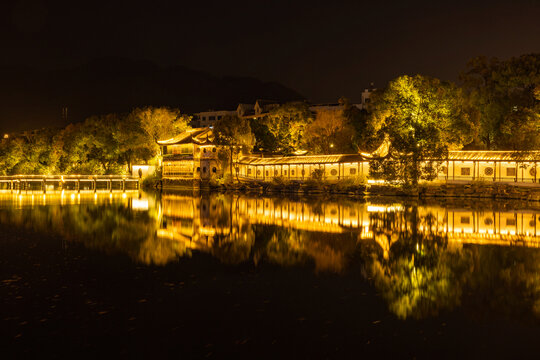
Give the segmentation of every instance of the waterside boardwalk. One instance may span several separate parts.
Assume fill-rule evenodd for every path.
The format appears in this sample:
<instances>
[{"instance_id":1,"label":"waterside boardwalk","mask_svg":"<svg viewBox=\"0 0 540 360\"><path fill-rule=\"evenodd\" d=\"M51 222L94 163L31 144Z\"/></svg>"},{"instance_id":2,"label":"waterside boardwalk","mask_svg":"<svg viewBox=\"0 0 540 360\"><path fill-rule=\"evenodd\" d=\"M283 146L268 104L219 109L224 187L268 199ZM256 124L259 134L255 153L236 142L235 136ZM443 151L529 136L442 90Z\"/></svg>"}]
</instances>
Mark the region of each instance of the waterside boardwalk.
<instances>
[{"instance_id":1,"label":"waterside boardwalk","mask_svg":"<svg viewBox=\"0 0 540 360\"><path fill-rule=\"evenodd\" d=\"M140 188L140 179L135 177L118 175L16 175L12 176L0 176L0 192L23 193L39 193L72 192L79 193L84 192L88 193L107 192L115 192L138 191Z\"/></svg>"}]
</instances>

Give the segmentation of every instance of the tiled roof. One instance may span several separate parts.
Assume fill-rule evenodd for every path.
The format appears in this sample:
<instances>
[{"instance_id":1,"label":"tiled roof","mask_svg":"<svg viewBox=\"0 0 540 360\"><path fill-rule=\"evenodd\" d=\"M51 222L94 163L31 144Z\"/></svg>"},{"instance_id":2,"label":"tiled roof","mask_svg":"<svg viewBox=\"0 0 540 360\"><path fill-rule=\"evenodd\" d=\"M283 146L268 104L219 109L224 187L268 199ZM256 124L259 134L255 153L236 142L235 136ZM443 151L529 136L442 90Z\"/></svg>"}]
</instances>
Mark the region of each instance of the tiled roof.
<instances>
[{"instance_id":1,"label":"tiled roof","mask_svg":"<svg viewBox=\"0 0 540 360\"><path fill-rule=\"evenodd\" d=\"M158 143L160 145L173 145L194 143L199 144L213 144L214 136L212 130L209 128L199 128L195 129L188 130L170 139L164 140L159 140Z\"/></svg>"},{"instance_id":2,"label":"tiled roof","mask_svg":"<svg viewBox=\"0 0 540 360\"><path fill-rule=\"evenodd\" d=\"M319 164L338 163L359 162L363 161L367 158L359 154L338 154L336 155L323 155L301 156L292 156L270 157L263 158L251 156L244 157L239 160L240 164L255 165L270 165L293 164Z\"/></svg>"},{"instance_id":3,"label":"tiled roof","mask_svg":"<svg viewBox=\"0 0 540 360\"><path fill-rule=\"evenodd\" d=\"M448 158L449 160L466 161L540 161L540 151L525 151L521 152L517 151L484 151L449 151Z\"/></svg>"}]
</instances>

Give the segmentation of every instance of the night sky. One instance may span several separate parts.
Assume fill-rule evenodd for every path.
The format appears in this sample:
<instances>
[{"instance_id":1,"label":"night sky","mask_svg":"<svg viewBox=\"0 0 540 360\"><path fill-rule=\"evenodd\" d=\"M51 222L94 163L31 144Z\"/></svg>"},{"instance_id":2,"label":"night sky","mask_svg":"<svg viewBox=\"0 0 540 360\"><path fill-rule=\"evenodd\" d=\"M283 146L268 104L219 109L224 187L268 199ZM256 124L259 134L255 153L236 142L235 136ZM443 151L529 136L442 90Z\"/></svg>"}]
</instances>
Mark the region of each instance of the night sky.
<instances>
[{"instance_id":1,"label":"night sky","mask_svg":"<svg viewBox=\"0 0 540 360\"><path fill-rule=\"evenodd\" d=\"M191 1L87 1L3 0L0 6L1 21L0 38L2 49L0 66L25 65L47 69L80 64L99 57L112 56L149 60L161 65L181 65L216 75L249 76L266 81L275 81L293 89L313 102L331 102L343 95L358 101L362 90L372 82L379 88L398 75L419 73L454 80L470 58L479 55L495 56L504 59L522 54L540 51L540 0L518 1L357 1L348 3L337 1Z\"/></svg>"}]
</instances>

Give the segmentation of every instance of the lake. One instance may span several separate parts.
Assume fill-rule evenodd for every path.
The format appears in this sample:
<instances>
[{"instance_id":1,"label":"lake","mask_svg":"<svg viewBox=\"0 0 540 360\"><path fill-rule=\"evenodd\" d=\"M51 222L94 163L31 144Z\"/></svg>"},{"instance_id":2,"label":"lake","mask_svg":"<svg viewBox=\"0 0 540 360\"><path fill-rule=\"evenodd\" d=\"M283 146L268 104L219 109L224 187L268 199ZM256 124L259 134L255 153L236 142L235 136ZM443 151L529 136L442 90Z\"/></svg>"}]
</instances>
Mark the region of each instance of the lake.
<instances>
[{"instance_id":1,"label":"lake","mask_svg":"<svg viewBox=\"0 0 540 360\"><path fill-rule=\"evenodd\" d=\"M385 357L426 358L531 357L540 345L540 204L450 199L422 203L408 199L380 199L268 197L264 195L119 193L103 194L16 194L0 194L0 331L5 357L65 357L90 358L119 356L123 358L174 357L213 358L314 358Z\"/></svg>"}]
</instances>

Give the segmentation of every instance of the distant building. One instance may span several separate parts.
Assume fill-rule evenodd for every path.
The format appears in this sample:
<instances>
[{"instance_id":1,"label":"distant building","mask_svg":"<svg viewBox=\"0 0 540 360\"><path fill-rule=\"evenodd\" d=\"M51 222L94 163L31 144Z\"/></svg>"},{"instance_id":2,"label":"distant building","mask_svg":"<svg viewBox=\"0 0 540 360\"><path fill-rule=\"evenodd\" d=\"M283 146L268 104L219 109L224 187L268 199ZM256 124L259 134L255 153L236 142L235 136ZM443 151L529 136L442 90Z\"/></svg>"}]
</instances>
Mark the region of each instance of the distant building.
<instances>
[{"instance_id":1,"label":"distant building","mask_svg":"<svg viewBox=\"0 0 540 360\"><path fill-rule=\"evenodd\" d=\"M344 105L337 103L324 103L322 104L314 104L309 107L310 111L315 114L320 111L331 111L342 110L344 109ZM351 104L351 105L356 107L359 109L363 109L363 108L362 104Z\"/></svg>"},{"instance_id":2,"label":"distant building","mask_svg":"<svg viewBox=\"0 0 540 360\"><path fill-rule=\"evenodd\" d=\"M256 116L259 116L264 115L277 108L284 103L282 102L268 100L258 99L254 105L254 112Z\"/></svg>"},{"instance_id":3,"label":"distant building","mask_svg":"<svg viewBox=\"0 0 540 360\"><path fill-rule=\"evenodd\" d=\"M227 115L253 119L261 118L267 115L273 110L284 104L284 101L279 101L262 99L258 99L254 104L239 103L235 111L233 110L220 110L216 111L212 110L196 113L191 123L192 128L213 127L216 121ZM319 104L313 104L308 107L315 114L322 110L328 110L330 111L343 109L343 105L338 103L323 103ZM369 103L371 94L376 89L372 88L364 90L361 95L361 104L351 104L359 109L365 109L367 103Z\"/></svg>"},{"instance_id":4,"label":"distant building","mask_svg":"<svg viewBox=\"0 0 540 360\"><path fill-rule=\"evenodd\" d=\"M251 104L240 103L238 106L236 111L238 116L241 117L253 116L255 113L254 106L255 105Z\"/></svg>"},{"instance_id":5,"label":"distant building","mask_svg":"<svg viewBox=\"0 0 540 360\"><path fill-rule=\"evenodd\" d=\"M285 102L270 100L259 99L253 104L240 104L237 108L237 114L239 117L260 118L265 116L271 111L277 108Z\"/></svg>"},{"instance_id":6,"label":"distant building","mask_svg":"<svg viewBox=\"0 0 540 360\"><path fill-rule=\"evenodd\" d=\"M236 111L221 110L217 111L209 110L210 111L201 112L194 114L194 118L191 123L192 127L196 128L213 127L216 121L221 119L224 116L237 115Z\"/></svg>"},{"instance_id":7,"label":"distant building","mask_svg":"<svg viewBox=\"0 0 540 360\"><path fill-rule=\"evenodd\" d=\"M217 156L217 150L214 141L214 136L211 128L199 128L186 131L179 135L171 139L157 141L162 150L162 177L165 179L193 179L208 180L216 176L221 168Z\"/></svg>"},{"instance_id":8,"label":"distant building","mask_svg":"<svg viewBox=\"0 0 540 360\"><path fill-rule=\"evenodd\" d=\"M361 95L361 109L365 109L367 105L370 101L371 100L370 98L372 94L376 89L373 86L373 84L371 84L371 88L367 89L364 90Z\"/></svg>"}]
</instances>

